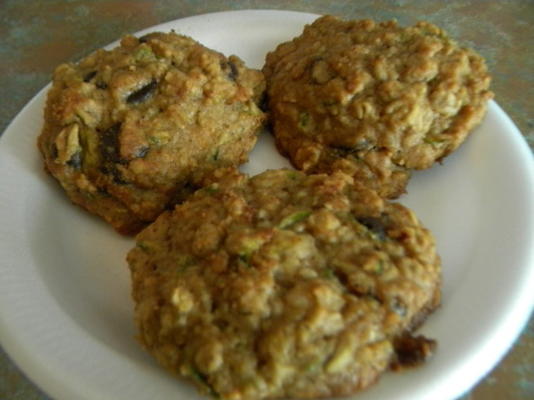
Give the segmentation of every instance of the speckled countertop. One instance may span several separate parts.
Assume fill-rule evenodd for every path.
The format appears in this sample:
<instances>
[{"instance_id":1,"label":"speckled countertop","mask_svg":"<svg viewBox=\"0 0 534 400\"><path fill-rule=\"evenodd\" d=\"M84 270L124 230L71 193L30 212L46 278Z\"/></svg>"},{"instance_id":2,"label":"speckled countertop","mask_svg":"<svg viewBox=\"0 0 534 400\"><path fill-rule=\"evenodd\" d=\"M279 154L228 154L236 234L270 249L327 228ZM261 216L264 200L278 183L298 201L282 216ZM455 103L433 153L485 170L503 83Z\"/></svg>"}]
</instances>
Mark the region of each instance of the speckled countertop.
<instances>
[{"instance_id":1,"label":"speckled countertop","mask_svg":"<svg viewBox=\"0 0 534 400\"><path fill-rule=\"evenodd\" d=\"M463 44L476 49L486 58L494 79L492 87L496 95L496 100L515 122L534 150L534 114L532 110L534 99L534 1L530 0L466 0L462 1L408 0L384 1L358 0L263 0L234 1L224 0L35 0L0 0L0 133L4 130L20 109L49 81L54 67L65 61L75 61L97 48L112 42L125 33L131 33L159 23L187 16L223 10L250 9L284 9L336 15L352 18L396 19L402 24L409 24L422 19L432 22L447 30L451 35ZM517 342L497 367L470 392L461 400L534 399L534 318L530 322ZM48 399L8 358L0 349L0 399Z\"/></svg>"}]
</instances>

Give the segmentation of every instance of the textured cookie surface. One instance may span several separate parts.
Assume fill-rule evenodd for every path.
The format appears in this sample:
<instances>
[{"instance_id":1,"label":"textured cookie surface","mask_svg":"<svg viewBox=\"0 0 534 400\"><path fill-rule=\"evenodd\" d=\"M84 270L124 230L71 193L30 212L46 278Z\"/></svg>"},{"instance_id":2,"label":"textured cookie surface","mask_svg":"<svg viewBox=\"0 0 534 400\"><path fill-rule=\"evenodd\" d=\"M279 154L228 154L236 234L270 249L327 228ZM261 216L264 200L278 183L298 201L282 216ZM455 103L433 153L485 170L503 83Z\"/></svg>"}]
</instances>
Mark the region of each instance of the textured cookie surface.
<instances>
[{"instance_id":1,"label":"textured cookie surface","mask_svg":"<svg viewBox=\"0 0 534 400\"><path fill-rule=\"evenodd\" d=\"M60 182L73 202L102 217L119 231L125 233L135 232L156 218L168 205L190 193L202 174L221 166L237 165L246 161L248 153L255 144L257 131L265 117L256 104L265 86L262 72L249 69L235 56L226 57L201 45L190 38L173 33L151 33L139 39L132 36L124 37L119 47L110 51L98 50L78 63L61 65L55 71L53 85L49 92L45 113L45 124L38 142L47 170Z\"/></svg>"},{"instance_id":2,"label":"textured cookie surface","mask_svg":"<svg viewBox=\"0 0 534 400\"><path fill-rule=\"evenodd\" d=\"M280 151L287 154L296 167L308 172L326 172L338 169L345 171L386 197L395 197L403 192L411 170L428 168L457 148L484 116L487 100L493 95L488 89L490 79L483 59L473 51L460 47L438 28L428 23L421 22L411 27L404 28L391 21L378 23L369 20L343 21L331 16L324 16L305 28L302 35L278 46L276 50L268 54L263 70L267 80L270 109L272 113L274 134Z\"/></svg>"},{"instance_id":3,"label":"textured cookie surface","mask_svg":"<svg viewBox=\"0 0 534 400\"><path fill-rule=\"evenodd\" d=\"M184 203L165 213L137 236L137 245L127 256L132 276L136 319L142 344L166 369L190 379L205 392L227 399L308 398L351 394L371 384L387 369L397 364L414 363L427 355L432 346L428 339L411 337L409 333L439 304L440 264L431 235L408 209L381 199L376 193L356 183L346 174L337 172L332 175L306 175L300 171L274 170L249 178L236 172L223 175L215 182L198 191Z\"/></svg>"}]
</instances>

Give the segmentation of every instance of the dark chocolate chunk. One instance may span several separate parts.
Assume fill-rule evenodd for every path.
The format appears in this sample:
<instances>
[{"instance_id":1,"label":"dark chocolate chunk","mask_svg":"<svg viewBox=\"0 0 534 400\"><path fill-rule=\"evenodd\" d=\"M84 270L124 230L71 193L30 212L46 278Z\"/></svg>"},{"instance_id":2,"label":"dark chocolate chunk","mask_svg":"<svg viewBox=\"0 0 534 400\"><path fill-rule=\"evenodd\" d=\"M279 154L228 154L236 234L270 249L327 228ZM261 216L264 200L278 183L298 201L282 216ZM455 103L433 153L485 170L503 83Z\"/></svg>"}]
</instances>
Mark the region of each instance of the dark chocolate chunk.
<instances>
[{"instance_id":1,"label":"dark chocolate chunk","mask_svg":"<svg viewBox=\"0 0 534 400\"><path fill-rule=\"evenodd\" d=\"M239 71L236 65L231 61L228 62L228 63L230 67L229 78L234 81L236 81L239 75Z\"/></svg>"},{"instance_id":2,"label":"dark chocolate chunk","mask_svg":"<svg viewBox=\"0 0 534 400\"><path fill-rule=\"evenodd\" d=\"M144 146L137 150L137 151L134 156L136 158L144 158L148 152L149 152L150 148L149 146Z\"/></svg>"},{"instance_id":3,"label":"dark chocolate chunk","mask_svg":"<svg viewBox=\"0 0 534 400\"><path fill-rule=\"evenodd\" d=\"M97 71L95 70L88 73L83 77L83 81L87 83L91 81L97 74Z\"/></svg>"},{"instance_id":4,"label":"dark chocolate chunk","mask_svg":"<svg viewBox=\"0 0 534 400\"><path fill-rule=\"evenodd\" d=\"M147 34L146 34L138 38L139 42L141 43L145 43L149 41L153 36L157 35L157 33L152 32Z\"/></svg>"},{"instance_id":5,"label":"dark chocolate chunk","mask_svg":"<svg viewBox=\"0 0 534 400\"><path fill-rule=\"evenodd\" d=\"M119 136L121 128L121 123L115 123L107 129L100 133L101 138L100 143L100 151L104 160L115 163L120 162L119 144Z\"/></svg>"},{"instance_id":6,"label":"dark chocolate chunk","mask_svg":"<svg viewBox=\"0 0 534 400\"><path fill-rule=\"evenodd\" d=\"M231 61L221 61L220 64L221 64L221 68L226 72L228 78L233 81L235 82L237 79L239 75L239 71L236 65Z\"/></svg>"},{"instance_id":7,"label":"dark chocolate chunk","mask_svg":"<svg viewBox=\"0 0 534 400\"><path fill-rule=\"evenodd\" d=\"M385 240L387 237L384 224L382 218L376 217L361 217L356 220L363 225L374 234L381 240Z\"/></svg>"},{"instance_id":8,"label":"dark chocolate chunk","mask_svg":"<svg viewBox=\"0 0 534 400\"><path fill-rule=\"evenodd\" d=\"M77 151L77 152L73 154L71 158L68 160L66 164L73 168L77 170L80 170L82 165L82 160L81 151Z\"/></svg>"},{"instance_id":9,"label":"dark chocolate chunk","mask_svg":"<svg viewBox=\"0 0 534 400\"><path fill-rule=\"evenodd\" d=\"M152 80L152 81L139 89L127 96L126 102L130 104L136 104L144 102L152 96L157 86L157 80Z\"/></svg>"},{"instance_id":10,"label":"dark chocolate chunk","mask_svg":"<svg viewBox=\"0 0 534 400\"><path fill-rule=\"evenodd\" d=\"M121 123L116 123L100 133L100 144L99 148L103 161L100 171L105 174L112 175L114 182L118 184L124 184L128 183L123 178L116 164L126 165L128 161L121 158L120 155L120 145L119 138L121 127Z\"/></svg>"},{"instance_id":11,"label":"dark chocolate chunk","mask_svg":"<svg viewBox=\"0 0 534 400\"><path fill-rule=\"evenodd\" d=\"M390 301L389 305L392 311L402 317L406 316L407 311L407 307L406 306L401 300L395 297Z\"/></svg>"},{"instance_id":12,"label":"dark chocolate chunk","mask_svg":"<svg viewBox=\"0 0 534 400\"><path fill-rule=\"evenodd\" d=\"M58 156L58 151L57 147L55 143L52 143L50 146L50 156L54 159L56 159Z\"/></svg>"},{"instance_id":13,"label":"dark chocolate chunk","mask_svg":"<svg viewBox=\"0 0 534 400\"><path fill-rule=\"evenodd\" d=\"M350 147L348 146L335 146L332 150L335 156L340 157L353 157L358 158L358 152L372 149L373 147L371 143L366 139L360 139L355 145Z\"/></svg>"}]
</instances>

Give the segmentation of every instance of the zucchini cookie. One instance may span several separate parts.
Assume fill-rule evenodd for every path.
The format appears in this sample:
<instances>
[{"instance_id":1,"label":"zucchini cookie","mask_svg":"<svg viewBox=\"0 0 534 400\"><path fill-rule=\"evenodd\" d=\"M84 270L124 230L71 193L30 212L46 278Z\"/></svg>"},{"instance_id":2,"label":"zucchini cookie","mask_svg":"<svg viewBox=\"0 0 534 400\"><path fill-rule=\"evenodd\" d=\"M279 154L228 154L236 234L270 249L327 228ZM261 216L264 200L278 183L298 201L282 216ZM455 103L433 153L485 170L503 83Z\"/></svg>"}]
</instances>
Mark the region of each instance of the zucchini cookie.
<instances>
[{"instance_id":1,"label":"zucchini cookie","mask_svg":"<svg viewBox=\"0 0 534 400\"><path fill-rule=\"evenodd\" d=\"M218 180L198 191L173 211L167 211L137 236L137 244L127 255L132 277L136 319L142 344L168 370L191 380L205 393L224 399L310 398L351 394L370 385L386 370L421 362L432 353L435 342L420 336L414 337L410 334L439 303L441 266L432 236L406 207L386 201L342 172L309 176L300 171L274 170L249 178L235 171L219 172Z\"/></svg>"},{"instance_id":2,"label":"zucchini cookie","mask_svg":"<svg viewBox=\"0 0 534 400\"><path fill-rule=\"evenodd\" d=\"M296 168L309 172L329 172L339 168L377 191L383 196L393 198L403 193L412 170L428 168L457 148L484 116L487 102L493 96L489 89L490 79L483 59L473 51L459 46L437 27L422 21L411 27L403 28L393 21L377 23L370 20L346 21L330 16L323 16L305 28L301 36L280 45L267 55L263 71L267 81L267 89L274 133L279 150L288 156Z\"/></svg>"},{"instance_id":3,"label":"zucchini cookie","mask_svg":"<svg viewBox=\"0 0 534 400\"><path fill-rule=\"evenodd\" d=\"M135 233L152 221L166 208L193 192L203 174L223 166L234 166L245 162L257 139L257 133L264 120L264 115L257 105L266 85L261 71L248 69L237 56L227 57L202 45L190 38L172 33L150 33L138 39L132 36L124 37L119 46L110 51L98 50L76 64L63 64L56 69L46 105L44 127L38 141L47 171L59 181L72 201L103 218L122 234Z\"/></svg>"}]
</instances>

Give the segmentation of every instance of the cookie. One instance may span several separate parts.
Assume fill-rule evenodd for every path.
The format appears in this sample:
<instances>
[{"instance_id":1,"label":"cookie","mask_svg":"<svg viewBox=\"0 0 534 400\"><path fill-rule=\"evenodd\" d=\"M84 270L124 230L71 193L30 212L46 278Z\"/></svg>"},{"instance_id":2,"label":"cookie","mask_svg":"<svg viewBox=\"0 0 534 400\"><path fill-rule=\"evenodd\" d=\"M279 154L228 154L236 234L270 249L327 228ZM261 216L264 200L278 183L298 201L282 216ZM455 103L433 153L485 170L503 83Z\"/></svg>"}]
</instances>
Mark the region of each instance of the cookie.
<instances>
[{"instance_id":1,"label":"cookie","mask_svg":"<svg viewBox=\"0 0 534 400\"><path fill-rule=\"evenodd\" d=\"M47 171L59 181L72 201L104 219L121 233L135 233L152 221L164 210L191 194L204 174L222 166L234 166L245 162L257 139L257 133L264 120L264 114L257 106L265 86L261 71L248 69L240 59L234 56L227 57L202 45L190 38L172 33L150 33L140 38L125 36L119 46L111 50L98 50L78 63L61 65L55 70L52 88L48 92L44 126L38 142Z\"/></svg>"},{"instance_id":2,"label":"cookie","mask_svg":"<svg viewBox=\"0 0 534 400\"><path fill-rule=\"evenodd\" d=\"M351 394L372 385L384 371L423 361L431 352L435 343L431 340L409 335L440 302L440 262L432 236L406 207L385 200L344 173L309 175L294 170L272 170L250 178L235 171L222 174L172 211L166 212L137 236L136 246L127 256L132 278L136 320L141 343L168 370L191 380L204 392L223 399L309 398Z\"/></svg>"},{"instance_id":3,"label":"cookie","mask_svg":"<svg viewBox=\"0 0 534 400\"><path fill-rule=\"evenodd\" d=\"M346 21L330 16L324 16L307 26L299 37L280 45L267 55L263 70L267 81L267 89L274 133L279 150L290 158L295 167L308 172L330 172L337 169L342 170L386 197L395 198L404 192L411 171L428 168L445 157L457 148L484 116L487 102L493 96L489 89L490 79L484 60L472 50L461 47L448 37L444 31L424 21L404 29L392 21L378 23L370 20Z\"/></svg>"}]
</instances>

